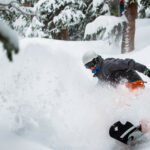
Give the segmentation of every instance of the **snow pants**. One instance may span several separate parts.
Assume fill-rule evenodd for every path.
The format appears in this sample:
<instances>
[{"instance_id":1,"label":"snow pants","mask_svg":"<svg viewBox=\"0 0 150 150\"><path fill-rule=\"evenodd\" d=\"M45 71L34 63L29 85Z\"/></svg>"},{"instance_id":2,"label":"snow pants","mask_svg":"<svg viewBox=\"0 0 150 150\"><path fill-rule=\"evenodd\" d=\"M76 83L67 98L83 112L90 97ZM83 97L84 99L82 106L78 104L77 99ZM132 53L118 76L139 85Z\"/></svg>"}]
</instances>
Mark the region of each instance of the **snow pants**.
<instances>
[{"instance_id":1,"label":"snow pants","mask_svg":"<svg viewBox=\"0 0 150 150\"><path fill-rule=\"evenodd\" d=\"M131 83L126 83L126 87L129 89L134 90L135 89L142 88L142 90L145 86L143 80L136 80L138 81L129 82Z\"/></svg>"}]
</instances>

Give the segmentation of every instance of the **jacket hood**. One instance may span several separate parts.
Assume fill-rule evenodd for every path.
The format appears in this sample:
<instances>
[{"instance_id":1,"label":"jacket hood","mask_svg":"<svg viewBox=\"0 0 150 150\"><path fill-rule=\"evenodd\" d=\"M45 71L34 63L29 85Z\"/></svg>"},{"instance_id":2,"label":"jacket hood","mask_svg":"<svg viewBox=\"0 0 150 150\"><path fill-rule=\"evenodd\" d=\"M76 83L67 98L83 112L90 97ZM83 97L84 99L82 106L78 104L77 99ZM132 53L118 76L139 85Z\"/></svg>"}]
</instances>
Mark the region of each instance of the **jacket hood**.
<instances>
[{"instance_id":1,"label":"jacket hood","mask_svg":"<svg viewBox=\"0 0 150 150\"><path fill-rule=\"evenodd\" d=\"M96 77L98 73L99 72L104 60L99 54L98 57L96 59L96 65L98 66L98 70L97 71L93 76L94 77Z\"/></svg>"},{"instance_id":2,"label":"jacket hood","mask_svg":"<svg viewBox=\"0 0 150 150\"><path fill-rule=\"evenodd\" d=\"M97 60L98 61L97 64L99 67L101 66L104 60L100 55L98 55Z\"/></svg>"}]
</instances>

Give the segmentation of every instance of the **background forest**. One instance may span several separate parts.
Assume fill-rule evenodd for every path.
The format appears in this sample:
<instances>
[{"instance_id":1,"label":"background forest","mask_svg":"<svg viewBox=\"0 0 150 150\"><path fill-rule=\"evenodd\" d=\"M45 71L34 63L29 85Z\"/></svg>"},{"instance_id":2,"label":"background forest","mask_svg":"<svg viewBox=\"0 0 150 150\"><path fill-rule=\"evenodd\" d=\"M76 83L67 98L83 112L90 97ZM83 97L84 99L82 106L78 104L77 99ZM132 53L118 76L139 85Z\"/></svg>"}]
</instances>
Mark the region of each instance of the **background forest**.
<instances>
[{"instance_id":1,"label":"background forest","mask_svg":"<svg viewBox=\"0 0 150 150\"><path fill-rule=\"evenodd\" d=\"M134 50L135 18L150 18L150 13L149 9L150 5L150 0L122 0L60 0L5 0L0 2L0 20L6 22L10 27L18 32L21 37L36 37L47 38L51 39L80 41L85 40L103 40L107 41L111 44L115 45L119 45L121 48L121 53L123 53ZM121 6L122 4L123 1L123 6Z\"/></svg>"},{"instance_id":2,"label":"background forest","mask_svg":"<svg viewBox=\"0 0 150 150\"><path fill-rule=\"evenodd\" d=\"M123 30L122 25L123 20L117 20L115 25L114 25L108 30L106 30L107 25L105 17L101 19L98 17L105 16L115 16L120 17L120 0L16 0L12 1L8 0L4 0L0 5L0 19L4 21L8 24L14 29L23 37L41 37L54 39L69 40L97 40L102 39L107 40L109 39L111 43L118 40L118 36L121 36L122 30ZM150 6L150 0L138 0L138 16L136 17L143 18L150 17L150 11L147 10ZM88 27L90 23L91 26L92 22L95 26L95 21L98 19L102 21L97 21L94 31L90 32ZM132 3L134 3L134 0L128 0ZM112 17L111 19L117 19ZM113 36L113 41L111 40Z\"/></svg>"}]
</instances>

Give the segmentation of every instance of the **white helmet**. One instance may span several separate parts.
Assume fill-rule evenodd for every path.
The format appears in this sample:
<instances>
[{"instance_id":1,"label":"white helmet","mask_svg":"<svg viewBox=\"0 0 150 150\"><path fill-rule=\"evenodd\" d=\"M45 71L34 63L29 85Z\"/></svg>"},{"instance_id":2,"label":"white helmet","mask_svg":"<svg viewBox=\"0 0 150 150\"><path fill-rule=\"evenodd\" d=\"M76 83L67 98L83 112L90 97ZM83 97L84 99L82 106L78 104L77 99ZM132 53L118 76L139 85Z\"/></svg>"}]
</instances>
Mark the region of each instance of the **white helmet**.
<instances>
[{"instance_id":1,"label":"white helmet","mask_svg":"<svg viewBox=\"0 0 150 150\"><path fill-rule=\"evenodd\" d=\"M82 58L82 61L84 65L91 61L95 58L99 56L93 51L89 51L85 53Z\"/></svg>"}]
</instances>

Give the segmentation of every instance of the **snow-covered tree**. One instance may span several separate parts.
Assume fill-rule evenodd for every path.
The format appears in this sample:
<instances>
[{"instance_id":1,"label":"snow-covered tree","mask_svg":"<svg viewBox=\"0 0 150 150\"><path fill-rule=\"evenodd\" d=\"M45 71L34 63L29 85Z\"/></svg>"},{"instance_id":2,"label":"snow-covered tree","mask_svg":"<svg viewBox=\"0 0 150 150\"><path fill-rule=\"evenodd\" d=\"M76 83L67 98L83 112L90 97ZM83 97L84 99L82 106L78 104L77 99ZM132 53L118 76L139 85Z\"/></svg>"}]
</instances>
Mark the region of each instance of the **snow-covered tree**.
<instances>
[{"instance_id":1,"label":"snow-covered tree","mask_svg":"<svg viewBox=\"0 0 150 150\"><path fill-rule=\"evenodd\" d=\"M48 38L61 39L67 39L70 37L67 37L69 33L69 31L71 27L79 25L85 17L85 16L82 11L84 9L85 5L82 1L83 0L41 0L43 1L39 1L36 5L35 8L38 13L38 15L43 17L45 19L38 18L34 18L34 21L33 20L32 25L30 28L30 32L32 27L32 32L44 31L43 32L44 34L43 35ZM38 22L37 26L35 23L40 21L41 25ZM36 19L39 21L35 21ZM39 35L42 35L40 34L36 33Z\"/></svg>"},{"instance_id":2,"label":"snow-covered tree","mask_svg":"<svg viewBox=\"0 0 150 150\"><path fill-rule=\"evenodd\" d=\"M109 3L109 1L107 0L90 0L86 2L87 7L86 8L85 12L86 18L84 20L84 26L83 31L85 31L87 25L92 22L95 21L96 18L102 15L109 14L110 14ZM85 40L89 40L89 38L85 38L86 37L85 34L87 33L84 33L84 37Z\"/></svg>"},{"instance_id":3,"label":"snow-covered tree","mask_svg":"<svg viewBox=\"0 0 150 150\"><path fill-rule=\"evenodd\" d=\"M119 39L122 39L121 50L122 53L129 52L133 50L134 50L134 45L135 27L135 20L137 16L137 8L138 4L136 0L124 0L124 4L125 8L124 14L126 19L122 20L121 22L121 19L122 17L117 18L117 20L120 20L120 21L116 21L115 22L116 18L111 17L112 22L111 24L110 17L100 17L96 18L93 22L88 24L86 30L85 35L85 39L92 40L100 39L107 40L110 42L108 43L112 43ZM94 31L90 29L94 28ZM120 37L122 34L122 38Z\"/></svg>"},{"instance_id":4,"label":"snow-covered tree","mask_svg":"<svg viewBox=\"0 0 150 150\"><path fill-rule=\"evenodd\" d=\"M16 30L22 35L24 35L26 31L26 30L29 26L33 16L36 15L33 12L32 8L29 7L27 8L22 5L17 1L11 1L8 3L1 3L0 1L0 19L5 21L5 22L11 26L11 28L12 28Z\"/></svg>"},{"instance_id":5,"label":"snow-covered tree","mask_svg":"<svg viewBox=\"0 0 150 150\"><path fill-rule=\"evenodd\" d=\"M146 8L150 7L150 1L148 0L141 0L141 2L140 3Z\"/></svg>"},{"instance_id":6,"label":"snow-covered tree","mask_svg":"<svg viewBox=\"0 0 150 150\"><path fill-rule=\"evenodd\" d=\"M86 27L85 34L84 36L85 40L104 40L109 42L109 44L118 44L120 43L121 35L122 35L123 23L125 21L124 18L121 18L113 16L100 16L96 18L93 22L89 23Z\"/></svg>"},{"instance_id":7,"label":"snow-covered tree","mask_svg":"<svg viewBox=\"0 0 150 150\"><path fill-rule=\"evenodd\" d=\"M139 15L137 15L141 18L150 18L150 1L148 0L138 0L139 6L140 6L139 11Z\"/></svg>"},{"instance_id":8,"label":"snow-covered tree","mask_svg":"<svg viewBox=\"0 0 150 150\"><path fill-rule=\"evenodd\" d=\"M40 0L17 0L17 1L27 7L32 7Z\"/></svg>"},{"instance_id":9,"label":"snow-covered tree","mask_svg":"<svg viewBox=\"0 0 150 150\"><path fill-rule=\"evenodd\" d=\"M27 29L25 36L28 37L46 37L47 35L43 30L42 28L44 27L44 24L41 22L35 17L33 17L32 22L31 22L29 27ZM49 36L49 38L53 38L51 37Z\"/></svg>"},{"instance_id":10,"label":"snow-covered tree","mask_svg":"<svg viewBox=\"0 0 150 150\"><path fill-rule=\"evenodd\" d=\"M111 17L110 14L110 8L111 1L101 0L95 0L90 2L92 3L89 5L91 8L92 9L88 10L88 15L86 15L91 17L87 17L87 22L88 22L86 26L84 37L85 40L108 40L110 44L114 42L114 41L118 41L122 30L122 20L120 20L120 18L115 17ZM89 21L88 18L91 18ZM105 15L106 14L108 15ZM112 23L113 22L115 23Z\"/></svg>"},{"instance_id":11,"label":"snow-covered tree","mask_svg":"<svg viewBox=\"0 0 150 150\"><path fill-rule=\"evenodd\" d=\"M109 13L109 0L16 0L16 2L9 0L9 3L3 5L2 6L0 2L0 12L2 12L0 16L0 18L6 21L12 28L17 30L18 32L24 36L37 37L44 37L57 39L72 40L82 40L84 37L85 28L88 23L94 21L98 16L103 15L107 13ZM32 3L33 6L34 4L34 8L23 6L28 3Z\"/></svg>"},{"instance_id":12,"label":"snow-covered tree","mask_svg":"<svg viewBox=\"0 0 150 150\"><path fill-rule=\"evenodd\" d=\"M101 15L110 14L109 5L109 0L83 0L83 1L85 4L85 6L83 10L82 11L85 16L84 20L81 22L80 23L78 27L76 28L74 25L73 30L74 28L73 33L76 33L76 37L78 37L74 39L78 39L79 38L81 40L85 39L84 38L85 30L88 23L92 22L98 17ZM72 29L71 32L72 34Z\"/></svg>"},{"instance_id":13,"label":"snow-covered tree","mask_svg":"<svg viewBox=\"0 0 150 150\"><path fill-rule=\"evenodd\" d=\"M36 11L41 16L46 19L43 19L45 20L38 18L34 18L34 20L30 26L28 34L30 36L36 36L43 35L44 37L57 39L72 40L82 40L84 37L85 28L88 23L95 20L98 16L103 15L107 13L109 13L108 0L100 0L102 1L94 0L44 0L38 2L35 7ZM33 35L33 32L36 32L36 35ZM34 24L38 22L40 22L40 24ZM44 32L43 33L43 34L40 33ZM35 20L37 19L38 21Z\"/></svg>"}]
</instances>

